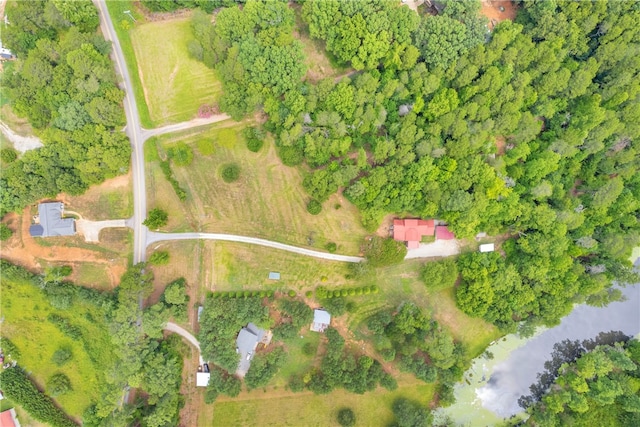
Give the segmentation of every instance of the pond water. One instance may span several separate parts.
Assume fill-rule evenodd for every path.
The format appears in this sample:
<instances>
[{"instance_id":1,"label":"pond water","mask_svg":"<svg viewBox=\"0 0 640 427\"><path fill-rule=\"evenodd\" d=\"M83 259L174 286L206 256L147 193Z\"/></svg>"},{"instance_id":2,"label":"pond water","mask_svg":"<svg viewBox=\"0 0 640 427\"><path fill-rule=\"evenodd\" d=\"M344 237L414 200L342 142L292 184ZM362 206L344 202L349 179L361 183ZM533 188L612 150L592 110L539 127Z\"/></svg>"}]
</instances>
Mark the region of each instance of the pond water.
<instances>
[{"instance_id":1,"label":"pond water","mask_svg":"<svg viewBox=\"0 0 640 427\"><path fill-rule=\"evenodd\" d=\"M566 339L582 340L595 338L600 332L621 331L628 335L635 336L640 334L640 284L621 288L625 297L624 301L611 303L606 307L601 308L584 305L577 306L569 315L562 319L561 324L553 328L540 331L532 338L522 339L514 335L509 335L493 343L488 349L494 356L491 360L482 356L475 359L473 365L465 374L464 381L455 386L456 404L437 412L436 416L447 415L459 424L474 427L494 425L502 420L522 411L517 402L520 396L530 394L529 386L537 381L537 374L544 371L544 362L550 359L554 344ZM640 265L640 258L635 264Z\"/></svg>"}]
</instances>

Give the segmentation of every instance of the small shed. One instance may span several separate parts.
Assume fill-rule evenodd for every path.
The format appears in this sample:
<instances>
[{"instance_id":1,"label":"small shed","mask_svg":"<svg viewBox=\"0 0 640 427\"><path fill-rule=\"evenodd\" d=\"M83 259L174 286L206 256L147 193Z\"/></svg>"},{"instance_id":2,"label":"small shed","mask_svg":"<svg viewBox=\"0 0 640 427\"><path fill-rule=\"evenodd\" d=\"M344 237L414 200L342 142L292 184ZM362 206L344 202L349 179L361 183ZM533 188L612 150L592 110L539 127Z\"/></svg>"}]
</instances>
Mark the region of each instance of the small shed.
<instances>
[{"instance_id":1,"label":"small shed","mask_svg":"<svg viewBox=\"0 0 640 427\"><path fill-rule=\"evenodd\" d=\"M329 327L331 318L330 314L326 311L321 309L315 309L314 312L314 318L310 330L313 331L322 333Z\"/></svg>"},{"instance_id":2,"label":"small shed","mask_svg":"<svg viewBox=\"0 0 640 427\"><path fill-rule=\"evenodd\" d=\"M280 276L281 277L279 272L269 272L268 278L270 279L268 280L280 280Z\"/></svg>"},{"instance_id":3,"label":"small shed","mask_svg":"<svg viewBox=\"0 0 640 427\"><path fill-rule=\"evenodd\" d=\"M207 387L209 383L211 374L208 372L197 372L196 379L196 386L199 387Z\"/></svg>"},{"instance_id":4,"label":"small shed","mask_svg":"<svg viewBox=\"0 0 640 427\"><path fill-rule=\"evenodd\" d=\"M479 251L483 253L487 252L491 252L495 251L495 245L492 243L488 244L483 244L479 246Z\"/></svg>"}]
</instances>

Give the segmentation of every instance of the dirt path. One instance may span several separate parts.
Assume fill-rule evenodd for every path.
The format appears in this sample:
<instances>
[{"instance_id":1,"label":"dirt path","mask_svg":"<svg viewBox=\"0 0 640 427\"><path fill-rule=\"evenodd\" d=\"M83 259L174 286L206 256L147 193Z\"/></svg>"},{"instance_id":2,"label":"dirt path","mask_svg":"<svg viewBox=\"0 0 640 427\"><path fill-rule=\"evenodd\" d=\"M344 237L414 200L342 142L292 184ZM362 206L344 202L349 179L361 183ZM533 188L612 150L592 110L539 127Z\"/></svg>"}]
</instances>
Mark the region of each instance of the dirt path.
<instances>
[{"instance_id":1,"label":"dirt path","mask_svg":"<svg viewBox=\"0 0 640 427\"><path fill-rule=\"evenodd\" d=\"M489 19L489 29L491 30L500 22L506 19L513 20L515 19L518 10L512 1L504 0L482 0L482 5L480 13Z\"/></svg>"},{"instance_id":2,"label":"dirt path","mask_svg":"<svg viewBox=\"0 0 640 427\"><path fill-rule=\"evenodd\" d=\"M18 151L23 154L27 151L39 148L43 146L42 141L38 138L34 136L22 136L17 134L4 123L0 121L0 130L5 136L13 145L14 149Z\"/></svg>"}]
</instances>

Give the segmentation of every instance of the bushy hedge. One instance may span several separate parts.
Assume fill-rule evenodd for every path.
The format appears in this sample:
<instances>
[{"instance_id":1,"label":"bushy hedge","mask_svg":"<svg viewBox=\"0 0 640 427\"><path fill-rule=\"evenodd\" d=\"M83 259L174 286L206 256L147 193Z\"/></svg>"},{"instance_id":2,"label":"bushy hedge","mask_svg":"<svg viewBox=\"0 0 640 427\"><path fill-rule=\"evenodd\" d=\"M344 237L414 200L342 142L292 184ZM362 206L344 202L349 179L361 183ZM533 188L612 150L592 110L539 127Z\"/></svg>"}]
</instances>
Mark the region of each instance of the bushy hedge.
<instances>
[{"instance_id":1,"label":"bushy hedge","mask_svg":"<svg viewBox=\"0 0 640 427\"><path fill-rule=\"evenodd\" d=\"M174 190L180 201L186 200L187 194L185 190L181 188L178 182L174 177L169 161L160 161L160 167L165 177L169 182L172 186Z\"/></svg>"},{"instance_id":2,"label":"bushy hedge","mask_svg":"<svg viewBox=\"0 0 640 427\"><path fill-rule=\"evenodd\" d=\"M76 427L77 424L70 420L62 410L57 407L49 397L39 391L22 369L15 367L4 370L0 375L0 381L3 391L7 397L27 411L31 417L39 421L47 423L54 427Z\"/></svg>"},{"instance_id":3,"label":"bushy hedge","mask_svg":"<svg viewBox=\"0 0 640 427\"><path fill-rule=\"evenodd\" d=\"M273 297L274 293L272 290L264 291L250 291L228 291L214 292L210 294L210 297L215 299L220 298L243 298L258 297L262 298L266 297L270 298Z\"/></svg>"},{"instance_id":4,"label":"bushy hedge","mask_svg":"<svg viewBox=\"0 0 640 427\"><path fill-rule=\"evenodd\" d=\"M346 288L330 290L322 286L316 288L316 297L321 299L330 298L336 298L350 296L357 296L373 294L377 294L379 291L379 287L376 285L370 285L354 288Z\"/></svg>"},{"instance_id":5,"label":"bushy hedge","mask_svg":"<svg viewBox=\"0 0 640 427\"><path fill-rule=\"evenodd\" d=\"M47 318L47 320L54 324L60 331L66 335L74 340L79 340L82 336L82 332L80 328L70 323L69 320L59 315L51 313Z\"/></svg>"}]
</instances>

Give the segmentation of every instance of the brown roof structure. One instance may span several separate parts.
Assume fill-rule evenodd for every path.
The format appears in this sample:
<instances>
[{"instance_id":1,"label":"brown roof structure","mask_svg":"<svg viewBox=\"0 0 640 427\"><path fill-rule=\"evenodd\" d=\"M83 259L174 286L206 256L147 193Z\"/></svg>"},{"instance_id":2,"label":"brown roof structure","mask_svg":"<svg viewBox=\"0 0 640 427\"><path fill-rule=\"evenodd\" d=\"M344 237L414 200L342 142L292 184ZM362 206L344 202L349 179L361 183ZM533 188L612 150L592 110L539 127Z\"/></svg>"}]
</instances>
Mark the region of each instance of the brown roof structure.
<instances>
[{"instance_id":1,"label":"brown roof structure","mask_svg":"<svg viewBox=\"0 0 640 427\"><path fill-rule=\"evenodd\" d=\"M394 222L394 239L398 241L406 241L408 249L414 249L419 247L419 244L423 236L427 236L434 235L435 229L434 220L408 219L401 220L397 218Z\"/></svg>"}]
</instances>

